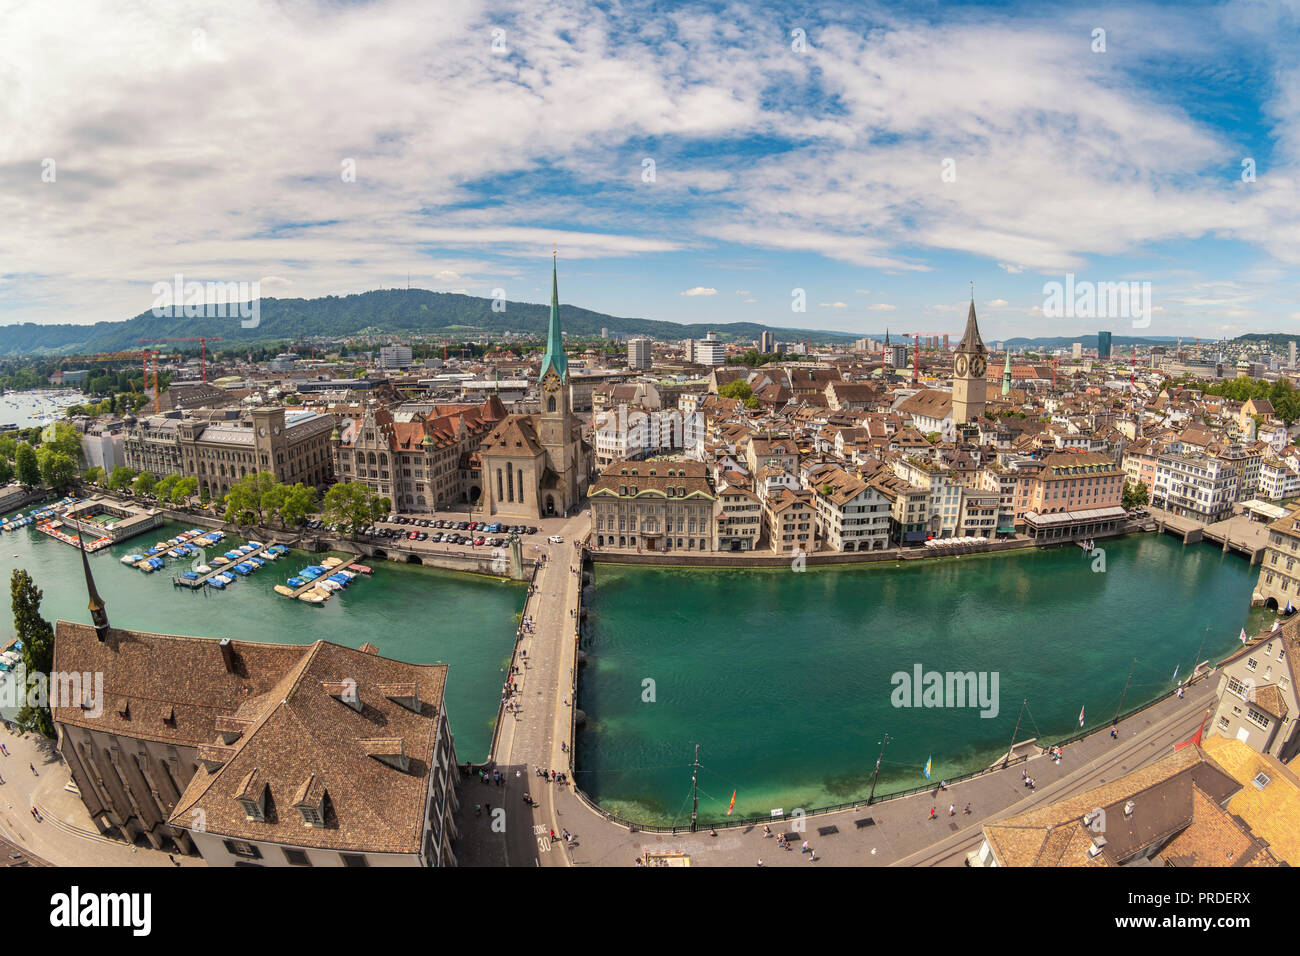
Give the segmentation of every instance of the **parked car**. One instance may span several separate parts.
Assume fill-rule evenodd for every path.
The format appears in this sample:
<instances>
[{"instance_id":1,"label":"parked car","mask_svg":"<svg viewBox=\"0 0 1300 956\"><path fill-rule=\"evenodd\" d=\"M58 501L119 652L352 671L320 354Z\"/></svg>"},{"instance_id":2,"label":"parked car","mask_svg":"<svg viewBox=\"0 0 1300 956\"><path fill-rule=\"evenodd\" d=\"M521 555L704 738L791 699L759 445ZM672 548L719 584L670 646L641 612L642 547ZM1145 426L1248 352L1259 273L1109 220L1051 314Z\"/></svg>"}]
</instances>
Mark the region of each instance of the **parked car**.
<instances>
[{"instance_id":1,"label":"parked car","mask_svg":"<svg viewBox=\"0 0 1300 956\"><path fill-rule=\"evenodd\" d=\"M417 536L417 532L412 531L408 533L407 538L409 540L415 540Z\"/></svg>"},{"instance_id":2,"label":"parked car","mask_svg":"<svg viewBox=\"0 0 1300 956\"><path fill-rule=\"evenodd\" d=\"M426 532L420 532L417 536L417 541L426 541L429 537Z\"/></svg>"},{"instance_id":3,"label":"parked car","mask_svg":"<svg viewBox=\"0 0 1300 956\"><path fill-rule=\"evenodd\" d=\"M526 534L531 535L538 533L538 528L530 526L526 530Z\"/></svg>"},{"instance_id":4,"label":"parked car","mask_svg":"<svg viewBox=\"0 0 1300 956\"><path fill-rule=\"evenodd\" d=\"M555 544L563 543L564 540L562 536L558 535L551 535L548 539L549 542Z\"/></svg>"},{"instance_id":5,"label":"parked car","mask_svg":"<svg viewBox=\"0 0 1300 956\"><path fill-rule=\"evenodd\" d=\"M476 538L472 543L476 546L482 546L484 543L484 538L480 536Z\"/></svg>"}]
</instances>

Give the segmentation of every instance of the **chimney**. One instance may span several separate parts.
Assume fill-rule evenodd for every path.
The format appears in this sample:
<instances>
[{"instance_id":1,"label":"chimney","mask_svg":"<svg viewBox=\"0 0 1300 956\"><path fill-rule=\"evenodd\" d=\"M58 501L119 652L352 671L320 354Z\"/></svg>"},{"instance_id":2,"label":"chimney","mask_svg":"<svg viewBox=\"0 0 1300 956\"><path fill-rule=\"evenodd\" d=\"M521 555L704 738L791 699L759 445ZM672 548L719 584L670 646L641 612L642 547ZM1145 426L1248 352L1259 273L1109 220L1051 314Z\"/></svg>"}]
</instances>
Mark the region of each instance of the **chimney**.
<instances>
[{"instance_id":1,"label":"chimney","mask_svg":"<svg viewBox=\"0 0 1300 956\"><path fill-rule=\"evenodd\" d=\"M234 654L230 639L224 638L219 641L219 646L226 672L231 673L235 672Z\"/></svg>"}]
</instances>

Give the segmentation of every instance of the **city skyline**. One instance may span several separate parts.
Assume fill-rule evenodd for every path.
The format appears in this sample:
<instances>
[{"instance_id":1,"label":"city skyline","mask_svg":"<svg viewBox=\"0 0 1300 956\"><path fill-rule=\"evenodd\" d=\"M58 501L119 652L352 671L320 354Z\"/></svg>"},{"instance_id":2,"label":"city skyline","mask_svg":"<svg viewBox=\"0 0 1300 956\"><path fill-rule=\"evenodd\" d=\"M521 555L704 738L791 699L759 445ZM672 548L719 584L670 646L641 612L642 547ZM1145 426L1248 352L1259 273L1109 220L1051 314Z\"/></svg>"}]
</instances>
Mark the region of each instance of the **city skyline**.
<instances>
[{"instance_id":1,"label":"city skyline","mask_svg":"<svg viewBox=\"0 0 1300 956\"><path fill-rule=\"evenodd\" d=\"M262 296L306 298L403 285L544 303L546 253L556 244L571 276L568 302L614 315L690 323L746 322L868 335L867 329L959 331L971 279L988 339L1096 333L1213 338L1297 328L1294 237L1300 229L1293 174L1300 159L1300 63L1283 38L1294 33L1295 12L1248 3L1084 7L938 6L906 15L878 6L780 8L691 3L668 10L634 3L607 12L584 5L449 4L434 12L397 0L377 19L367 4L309 4L286 12L183 3L144 23L107 4L73 11L85 28L71 38L40 8L15 10L5 52L9 139L0 149L0 186L11 227L0 241L0 323L122 320L150 309L152 285L180 273L199 281L259 281ZM1151 282L1149 326L1101 315L1078 322L1044 315L1045 285L1070 277L1095 283ZM800 289L806 311L791 310Z\"/></svg>"}]
</instances>

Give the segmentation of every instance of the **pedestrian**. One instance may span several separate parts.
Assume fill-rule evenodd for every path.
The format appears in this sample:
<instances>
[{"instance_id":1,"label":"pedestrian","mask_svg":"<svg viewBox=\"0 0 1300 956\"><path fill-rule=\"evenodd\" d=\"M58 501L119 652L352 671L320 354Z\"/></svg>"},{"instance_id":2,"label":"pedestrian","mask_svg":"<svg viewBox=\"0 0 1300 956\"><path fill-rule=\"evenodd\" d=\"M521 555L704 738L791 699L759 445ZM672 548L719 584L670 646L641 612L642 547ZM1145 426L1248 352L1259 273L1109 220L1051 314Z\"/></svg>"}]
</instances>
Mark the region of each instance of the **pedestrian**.
<instances>
[{"instance_id":1,"label":"pedestrian","mask_svg":"<svg viewBox=\"0 0 1300 956\"><path fill-rule=\"evenodd\" d=\"M801 849L801 853L805 853L809 852L809 845L807 841L803 841Z\"/></svg>"},{"instance_id":2,"label":"pedestrian","mask_svg":"<svg viewBox=\"0 0 1300 956\"><path fill-rule=\"evenodd\" d=\"M810 862L815 862L817 859L815 849L809 848L809 858Z\"/></svg>"},{"instance_id":3,"label":"pedestrian","mask_svg":"<svg viewBox=\"0 0 1300 956\"><path fill-rule=\"evenodd\" d=\"M34 775L39 776L38 772L32 763L29 763L29 767Z\"/></svg>"},{"instance_id":4,"label":"pedestrian","mask_svg":"<svg viewBox=\"0 0 1300 956\"><path fill-rule=\"evenodd\" d=\"M556 834L554 830L550 828L549 832L550 840L551 845L553 845L556 839Z\"/></svg>"},{"instance_id":5,"label":"pedestrian","mask_svg":"<svg viewBox=\"0 0 1300 956\"><path fill-rule=\"evenodd\" d=\"M955 809L955 805L951 804L950 805L948 813L948 816L954 816L956 812Z\"/></svg>"},{"instance_id":6,"label":"pedestrian","mask_svg":"<svg viewBox=\"0 0 1300 956\"><path fill-rule=\"evenodd\" d=\"M772 833L771 832L770 825L764 825L764 834L765 838L771 837Z\"/></svg>"},{"instance_id":7,"label":"pedestrian","mask_svg":"<svg viewBox=\"0 0 1300 956\"><path fill-rule=\"evenodd\" d=\"M930 811L929 818L931 820L937 819L937 808L933 806Z\"/></svg>"},{"instance_id":8,"label":"pedestrian","mask_svg":"<svg viewBox=\"0 0 1300 956\"><path fill-rule=\"evenodd\" d=\"M757 866L761 868L764 864L760 857L757 862Z\"/></svg>"},{"instance_id":9,"label":"pedestrian","mask_svg":"<svg viewBox=\"0 0 1300 956\"><path fill-rule=\"evenodd\" d=\"M561 832L564 839L567 844L570 839L570 834L567 828L562 828Z\"/></svg>"},{"instance_id":10,"label":"pedestrian","mask_svg":"<svg viewBox=\"0 0 1300 956\"><path fill-rule=\"evenodd\" d=\"M1113 727L1110 732L1111 739L1118 739L1118 735L1117 728Z\"/></svg>"},{"instance_id":11,"label":"pedestrian","mask_svg":"<svg viewBox=\"0 0 1300 956\"><path fill-rule=\"evenodd\" d=\"M969 802L964 809L963 814L967 815L971 814L971 805Z\"/></svg>"}]
</instances>

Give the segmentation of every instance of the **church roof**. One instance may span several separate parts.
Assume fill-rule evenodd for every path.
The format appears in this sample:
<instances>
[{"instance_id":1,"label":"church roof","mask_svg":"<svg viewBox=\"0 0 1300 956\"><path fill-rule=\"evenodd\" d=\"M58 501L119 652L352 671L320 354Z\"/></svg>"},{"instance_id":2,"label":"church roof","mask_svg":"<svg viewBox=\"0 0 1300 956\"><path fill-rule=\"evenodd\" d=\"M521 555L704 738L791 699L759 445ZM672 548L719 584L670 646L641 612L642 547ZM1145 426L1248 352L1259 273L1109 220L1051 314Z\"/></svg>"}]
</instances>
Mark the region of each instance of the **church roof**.
<instances>
[{"instance_id":1,"label":"church roof","mask_svg":"<svg viewBox=\"0 0 1300 956\"><path fill-rule=\"evenodd\" d=\"M559 317L558 288L555 263L553 259L553 284L546 352L543 358L539 374L539 382L549 368L553 368L562 381L567 381L567 360L564 350Z\"/></svg>"},{"instance_id":2,"label":"church roof","mask_svg":"<svg viewBox=\"0 0 1300 956\"><path fill-rule=\"evenodd\" d=\"M969 309L967 321L963 336L957 348L957 352L976 353L982 353L986 351L978 329L974 302L972 298Z\"/></svg>"}]
</instances>

